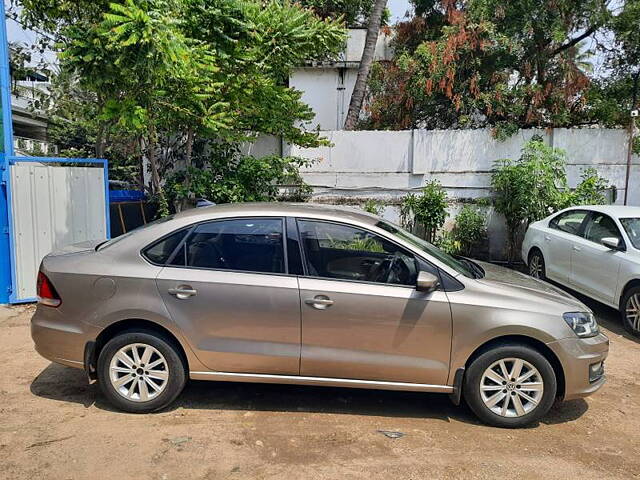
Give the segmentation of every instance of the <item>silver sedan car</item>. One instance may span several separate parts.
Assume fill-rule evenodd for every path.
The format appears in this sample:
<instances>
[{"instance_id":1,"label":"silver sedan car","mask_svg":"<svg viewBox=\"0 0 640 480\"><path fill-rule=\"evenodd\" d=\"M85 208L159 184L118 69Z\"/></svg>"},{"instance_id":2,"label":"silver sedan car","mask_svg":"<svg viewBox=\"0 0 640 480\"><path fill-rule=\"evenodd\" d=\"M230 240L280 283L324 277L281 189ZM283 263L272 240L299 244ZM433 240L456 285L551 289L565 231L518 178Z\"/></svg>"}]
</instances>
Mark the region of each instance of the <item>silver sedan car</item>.
<instances>
[{"instance_id":1,"label":"silver sedan car","mask_svg":"<svg viewBox=\"0 0 640 480\"><path fill-rule=\"evenodd\" d=\"M38 278L39 304L30 326L37 351L49 360L84 370L116 407L131 412L151 412L169 405L180 393L188 379L295 384L447 393L457 405L463 398L483 422L501 427L520 427L538 420L548 411L556 398L573 399L591 394L603 385L608 342L588 308L573 297L545 283L510 270L449 255L392 223L360 211L303 204L272 203L223 205L196 209L156 221L113 240L73 246L44 257Z\"/></svg>"}]
</instances>

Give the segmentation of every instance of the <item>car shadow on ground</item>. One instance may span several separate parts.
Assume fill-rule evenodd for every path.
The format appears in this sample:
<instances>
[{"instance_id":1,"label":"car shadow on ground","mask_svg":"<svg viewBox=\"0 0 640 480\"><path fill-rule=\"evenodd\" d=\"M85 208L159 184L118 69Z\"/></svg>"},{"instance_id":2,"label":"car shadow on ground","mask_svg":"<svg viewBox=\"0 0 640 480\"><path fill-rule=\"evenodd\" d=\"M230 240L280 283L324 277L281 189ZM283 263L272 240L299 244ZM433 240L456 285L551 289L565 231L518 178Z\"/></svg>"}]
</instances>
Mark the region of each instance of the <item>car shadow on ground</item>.
<instances>
[{"instance_id":1,"label":"car shadow on ground","mask_svg":"<svg viewBox=\"0 0 640 480\"><path fill-rule=\"evenodd\" d=\"M180 408L202 410L228 410L282 412L298 412L427 419L475 424L481 423L464 403L459 408L452 404L447 395L410 392L268 384L224 382L190 381L178 399L164 411L170 411ZM97 384L89 385L83 371L50 363L32 382L30 389L34 395L54 401L79 403L86 408L91 406L116 413L121 413L112 407L103 397ZM557 424L577 419L588 410L588 404L583 400L557 403L541 422L545 424Z\"/></svg>"}]
</instances>

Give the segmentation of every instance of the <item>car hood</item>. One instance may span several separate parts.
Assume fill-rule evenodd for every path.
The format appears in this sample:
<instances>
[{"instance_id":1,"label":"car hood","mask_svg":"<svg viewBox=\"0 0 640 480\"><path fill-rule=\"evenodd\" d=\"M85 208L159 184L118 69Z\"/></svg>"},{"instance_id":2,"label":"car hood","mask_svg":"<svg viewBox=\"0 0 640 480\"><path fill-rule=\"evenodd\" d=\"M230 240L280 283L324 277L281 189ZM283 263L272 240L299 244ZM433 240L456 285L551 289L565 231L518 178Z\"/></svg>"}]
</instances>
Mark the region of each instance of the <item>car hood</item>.
<instances>
[{"instance_id":1,"label":"car hood","mask_svg":"<svg viewBox=\"0 0 640 480\"><path fill-rule=\"evenodd\" d=\"M565 305L577 311L590 311L590 309L580 301L566 292L546 282L534 278L514 270L488 263L473 260L485 271L485 276L477 281L483 284L494 286L500 285L509 288L514 295L533 295L539 297L540 300L553 302Z\"/></svg>"}]
</instances>

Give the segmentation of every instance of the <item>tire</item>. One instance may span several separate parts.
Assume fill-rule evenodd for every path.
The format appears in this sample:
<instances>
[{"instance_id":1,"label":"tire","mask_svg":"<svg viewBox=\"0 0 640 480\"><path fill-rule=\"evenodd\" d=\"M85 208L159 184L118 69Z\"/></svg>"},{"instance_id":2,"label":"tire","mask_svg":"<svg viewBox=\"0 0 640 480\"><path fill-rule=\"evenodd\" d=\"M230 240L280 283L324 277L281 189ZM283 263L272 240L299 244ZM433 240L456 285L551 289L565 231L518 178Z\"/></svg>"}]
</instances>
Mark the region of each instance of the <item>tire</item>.
<instances>
[{"instance_id":1,"label":"tire","mask_svg":"<svg viewBox=\"0 0 640 480\"><path fill-rule=\"evenodd\" d=\"M490 349L477 357L468 368L465 374L463 393L466 402L479 419L488 425L505 428L521 428L536 422L547 413L555 401L557 389L556 375L549 361L535 349L521 344L505 344ZM502 375L493 376L489 370L495 373L503 371L500 364L502 361L508 374L512 372L517 359L522 362L520 378L530 374L529 378L524 379L520 382L511 382L509 377L506 384L497 381ZM481 383L484 387L481 392Z\"/></svg>"},{"instance_id":2,"label":"tire","mask_svg":"<svg viewBox=\"0 0 640 480\"><path fill-rule=\"evenodd\" d=\"M533 248L529 256L528 266L529 268L529 275L535 278L545 281L546 279L546 267L543 254L538 248Z\"/></svg>"},{"instance_id":3,"label":"tire","mask_svg":"<svg viewBox=\"0 0 640 480\"><path fill-rule=\"evenodd\" d=\"M185 365L177 349L170 340L156 333L148 331L128 331L120 334L110 340L102 349L99 355L97 369L99 385L106 398L118 409L133 413L146 413L159 410L171 404L185 387L187 377ZM143 366L145 359L147 364Z\"/></svg>"},{"instance_id":4,"label":"tire","mask_svg":"<svg viewBox=\"0 0 640 480\"><path fill-rule=\"evenodd\" d=\"M640 336L640 285L629 289L625 294L621 302L620 309L620 313L622 318L622 322L626 330L634 336Z\"/></svg>"}]
</instances>

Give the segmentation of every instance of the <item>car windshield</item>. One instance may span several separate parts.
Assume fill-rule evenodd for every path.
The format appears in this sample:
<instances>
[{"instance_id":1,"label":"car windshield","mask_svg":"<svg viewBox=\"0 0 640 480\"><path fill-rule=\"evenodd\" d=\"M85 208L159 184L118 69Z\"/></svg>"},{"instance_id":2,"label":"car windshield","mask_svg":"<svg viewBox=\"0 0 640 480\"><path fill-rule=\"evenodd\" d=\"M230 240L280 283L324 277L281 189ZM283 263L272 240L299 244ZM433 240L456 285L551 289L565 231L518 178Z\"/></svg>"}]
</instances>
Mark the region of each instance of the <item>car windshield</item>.
<instances>
[{"instance_id":1,"label":"car windshield","mask_svg":"<svg viewBox=\"0 0 640 480\"><path fill-rule=\"evenodd\" d=\"M631 242L636 249L640 249L640 218L619 218L620 221L629 237Z\"/></svg>"},{"instance_id":2,"label":"car windshield","mask_svg":"<svg viewBox=\"0 0 640 480\"><path fill-rule=\"evenodd\" d=\"M376 226L399 237L415 246L424 252L433 257L454 270L470 278L478 278L482 276L481 269L472 262L466 259L454 257L441 250L430 243L397 226L390 223L381 221L376 224Z\"/></svg>"},{"instance_id":3,"label":"car windshield","mask_svg":"<svg viewBox=\"0 0 640 480\"><path fill-rule=\"evenodd\" d=\"M152 226L160 224L168 221L173 219L175 215L170 215L158 219L140 226L130 231L119 236L106 241L96 246L96 250L102 250L111 246L128 237L133 234Z\"/></svg>"}]
</instances>

